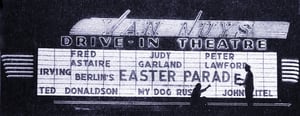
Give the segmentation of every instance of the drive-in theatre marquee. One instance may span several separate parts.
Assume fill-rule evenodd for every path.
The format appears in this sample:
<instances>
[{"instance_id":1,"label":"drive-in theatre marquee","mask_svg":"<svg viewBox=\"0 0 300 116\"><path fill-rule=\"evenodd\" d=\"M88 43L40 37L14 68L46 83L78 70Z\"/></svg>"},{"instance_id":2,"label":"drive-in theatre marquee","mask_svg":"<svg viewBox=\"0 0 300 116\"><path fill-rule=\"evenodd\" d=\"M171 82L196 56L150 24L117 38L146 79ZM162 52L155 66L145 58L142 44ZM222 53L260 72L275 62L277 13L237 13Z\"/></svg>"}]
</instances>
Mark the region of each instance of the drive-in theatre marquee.
<instances>
[{"instance_id":1,"label":"drive-in theatre marquee","mask_svg":"<svg viewBox=\"0 0 300 116\"><path fill-rule=\"evenodd\" d=\"M182 20L160 19L126 19L123 15L119 18L94 18L84 19L78 22L73 26L68 35L63 35L56 38L57 42L53 47L38 48L37 94L40 96L98 96L121 97L189 97L195 85L200 82L203 88L210 84L212 86L201 95L211 98L244 98L245 94L244 87L238 84L244 82L238 78L244 79L246 74L244 67L246 63L250 65L254 76L254 98L277 98L277 53L273 51L268 51L268 39L286 39L289 23L277 21L242 21L208 20Z\"/></svg>"}]
</instances>

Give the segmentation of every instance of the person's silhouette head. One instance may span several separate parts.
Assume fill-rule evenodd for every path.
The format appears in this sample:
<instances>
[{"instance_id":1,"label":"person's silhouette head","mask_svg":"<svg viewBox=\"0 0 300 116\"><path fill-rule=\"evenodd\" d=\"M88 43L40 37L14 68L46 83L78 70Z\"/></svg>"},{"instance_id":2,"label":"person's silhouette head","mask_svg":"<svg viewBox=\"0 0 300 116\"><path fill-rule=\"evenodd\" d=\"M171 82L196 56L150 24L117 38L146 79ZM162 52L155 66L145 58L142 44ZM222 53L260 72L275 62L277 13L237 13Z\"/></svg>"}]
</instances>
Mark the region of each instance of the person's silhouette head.
<instances>
[{"instance_id":1,"label":"person's silhouette head","mask_svg":"<svg viewBox=\"0 0 300 116\"><path fill-rule=\"evenodd\" d=\"M196 88L202 89L201 88L201 84L199 83L197 83L195 87Z\"/></svg>"},{"instance_id":2,"label":"person's silhouette head","mask_svg":"<svg viewBox=\"0 0 300 116\"><path fill-rule=\"evenodd\" d=\"M249 72L251 70L251 66L247 64L245 64L245 71Z\"/></svg>"}]
</instances>

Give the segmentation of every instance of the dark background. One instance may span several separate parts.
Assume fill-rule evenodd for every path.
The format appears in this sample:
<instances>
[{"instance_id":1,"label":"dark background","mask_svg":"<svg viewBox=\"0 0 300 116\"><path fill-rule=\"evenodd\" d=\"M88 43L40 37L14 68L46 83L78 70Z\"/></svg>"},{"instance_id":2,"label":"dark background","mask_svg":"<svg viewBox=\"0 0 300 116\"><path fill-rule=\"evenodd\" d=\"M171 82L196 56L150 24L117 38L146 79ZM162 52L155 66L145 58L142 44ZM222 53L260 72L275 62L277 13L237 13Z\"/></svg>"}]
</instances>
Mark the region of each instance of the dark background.
<instances>
[{"instance_id":1,"label":"dark background","mask_svg":"<svg viewBox=\"0 0 300 116\"><path fill-rule=\"evenodd\" d=\"M300 13L298 0L3 0L3 23L4 53L21 52L35 53L37 48L51 44L56 43L58 38L62 35L68 35L71 28L75 23L84 18L95 17L119 18L128 8L132 12L126 17L131 18L154 19L173 19L194 20L199 10L203 11L201 18L203 20L239 20L262 21L286 21L291 22L287 39L283 40L268 40L268 44L275 48L280 57L288 57L299 58L300 54L300 27ZM47 104L53 103L52 99L48 99L43 97L38 98L36 95L36 78L32 79L5 79L3 75L2 86L2 103L1 107L5 110L13 112L24 111L25 113L37 108L47 109ZM290 94L298 90L293 90L279 91L282 94ZM60 99L72 100L78 100L75 98L66 98L60 97ZM172 99L165 99L171 101L177 99ZM223 113L228 111L224 110Z\"/></svg>"}]
</instances>

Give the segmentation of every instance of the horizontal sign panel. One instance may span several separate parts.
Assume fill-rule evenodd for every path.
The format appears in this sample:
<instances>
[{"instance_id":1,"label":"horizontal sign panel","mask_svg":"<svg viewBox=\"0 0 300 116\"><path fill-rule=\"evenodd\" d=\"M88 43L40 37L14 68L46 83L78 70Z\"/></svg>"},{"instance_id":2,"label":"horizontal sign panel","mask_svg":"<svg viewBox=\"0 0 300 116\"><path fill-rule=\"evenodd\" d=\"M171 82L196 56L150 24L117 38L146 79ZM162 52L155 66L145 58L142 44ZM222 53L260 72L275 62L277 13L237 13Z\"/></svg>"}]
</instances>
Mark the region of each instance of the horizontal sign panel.
<instances>
[{"instance_id":1,"label":"horizontal sign panel","mask_svg":"<svg viewBox=\"0 0 300 116\"><path fill-rule=\"evenodd\" d=\"M126 37L118 36L84 36L80 35L76 36L76 35L71 36L61 36L60 40L58 41L56 45L50 45L48 42L47 45L49 47L53 47L74 48L78 48L82 49L89 48L93 49L97 48L112 49L112 48L117 49L135 50L137 49L152 50L156 49L161 50L195 50L216 51L214 50L223 51L273 51L270 49L268 49L268 43L266 39L229 39L213 38L215 39L209 38L194 38L180 37L176 38L172 37L147 37L125 36ZM270 46L272 47L272 43Z\"/></svg>"},{"instance_id":2,"label":"horizontal sign panel","mask_svg":"<svg viewBox=\"0 0 300 116\"><path fill-rule=\"evenodd\" d=\"M203 88L209 85L212 85L201 95L211 98L244 98L245 94L244 87L239 85L245 77L246 73L244 69L244 63L250 64L254 77L254 98L277 98L277 54L273 52L223 52L201 51L163 51L141 50L113 50L91 49L67 49L45 48L38 48L38 69L37 73L38 77L37 94L41 96L100 96L123 97L189 97L194 87L197 83L201 83Z\"/></svg>"},{"instance_id":3,"label":"horizontal sign panel","mask_svg":"<svg viewBox=\"0 0 300 116\"><path fill-rule=\"evenodd\" d=\"M285 82L297 83L299 79L299 60L297 59L281 59L281 65L282 73L281 71L282 81Z\"/></svg>"},{"instance_id":4,"label":"horizontal sign panel","mask_svg":"<svg viewBox=\"0 0 300 116\"><path fill-rule=\"evenodd\" d=\"M90 18L88 19L83 19L78 22L74 25L70 31L70 35L101 35L124 36L146 36L169 37L196 37L227 38L237 38L241 37L248 38L269 38L286 39L288 31L289 26L289 22L275 21L243 21L209 20L200 20L196 21L192 20L183 20L161 19L125 19L121 20L116 18Z\"/></svg>"},{"instance_id":5,"label":"horizontal sign panel","mask_svg":"<svg viewBox=\"0 0 300 116\"><path fill-rule=\"evenodd\" d=\"M25 78L30 77L30 78L34 77L34 55L22 54L4 54L0 57L2 58L1 60L3 64L4 74L5 74L7 78Z\"/></svg>"}]
</instances>

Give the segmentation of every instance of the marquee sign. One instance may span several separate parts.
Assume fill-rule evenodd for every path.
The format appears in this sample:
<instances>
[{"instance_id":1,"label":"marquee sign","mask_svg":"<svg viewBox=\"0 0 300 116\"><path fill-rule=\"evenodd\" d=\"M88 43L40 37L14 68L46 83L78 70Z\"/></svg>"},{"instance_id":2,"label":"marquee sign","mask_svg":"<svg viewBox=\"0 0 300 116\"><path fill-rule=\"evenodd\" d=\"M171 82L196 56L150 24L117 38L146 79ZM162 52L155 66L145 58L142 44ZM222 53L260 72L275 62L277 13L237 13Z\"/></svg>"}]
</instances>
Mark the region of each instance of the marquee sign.
<instances>
[{"instance_id":1,"label":"marquee sign","mask_svg":"<svg viewBox=\"0 0 300 116\"><path fill-rule=\"evenodd\" d=\"M80 35L78 36L74 36L67 35L69 36L61 36L60 41L60 46L66 48L96 48L100 49L102 48L106 49L110 48L119 49L162 49L171 50L169 49L192 50L218 50L247 51L267 51L267 39L235 39L213 38L215 39L209 38L198 38L178 37L180 38L172 37L148 37L140 36L142 37L120 36L84 36Z\"/></svg>"},{"instance_id":2,"label":"marquee sign","mask_svg":"<svg viewBox=\"0 0 300 116\"><path fill-rule=\"evenodd\" d=\"M58 37L55 46L50 46L38 48L37 94L40 96L98 96L121 97L189 97L194 87L197 83L201 83L205 87L210 84L212 86L202 95L211 98L245 98L245 91L243 86L238 85L243 82L239 78L245 78L245 73L244 67L246 63L250 65L254 76L254 98L277 98L277 52L268 52L267 39L286 39L289 26L289 22L275 21L241 21L199 20L200 16L193 20L151 19L125 19L129 12L127 11L119 18L96 18L82 19L73 26L69 34Z\"/></svg>"},{"instance_id":3,"label":"marquee sign","mask_svg":"<svg viewBox=\"0 0 300 116\"><path fill-rule=\"evenodd\" d=\"M121 21L116 18L90 18L88 19L83 19L74 25L70 31L70 35L101 35L124 36L147 36L170 37L193 37L216 38L261 38L286 39L288 31L289 26L289 22L277 21L251 21L213 20L196 20L198 21L190 20L182 20L160 19L124 19Z\"/></svg>"},{"instance_id":4,"label":"marquee sign","mask_svg":"<svg viewBox=\"0 0 300 116\"><path fill-rule=\"evenodd\" d=\"M38 53L38 95L49 96L105 96L128 97L189 97L195 84L201 82L203 86L210 84L213 86L202 95L213 98L244 98L244 87L238 85L239 81L237 78L244 78L246 73L244 70L244 64L247 63L251 65L254 76L254 83L255 89L254 94L255 98L277 98L277 55L273 52L262 52L258 53L252 52L221 52L189 51L161 51L139 50L111 50L89 49L67 49L39 48Z\"/></svg>"}]
</instances>

